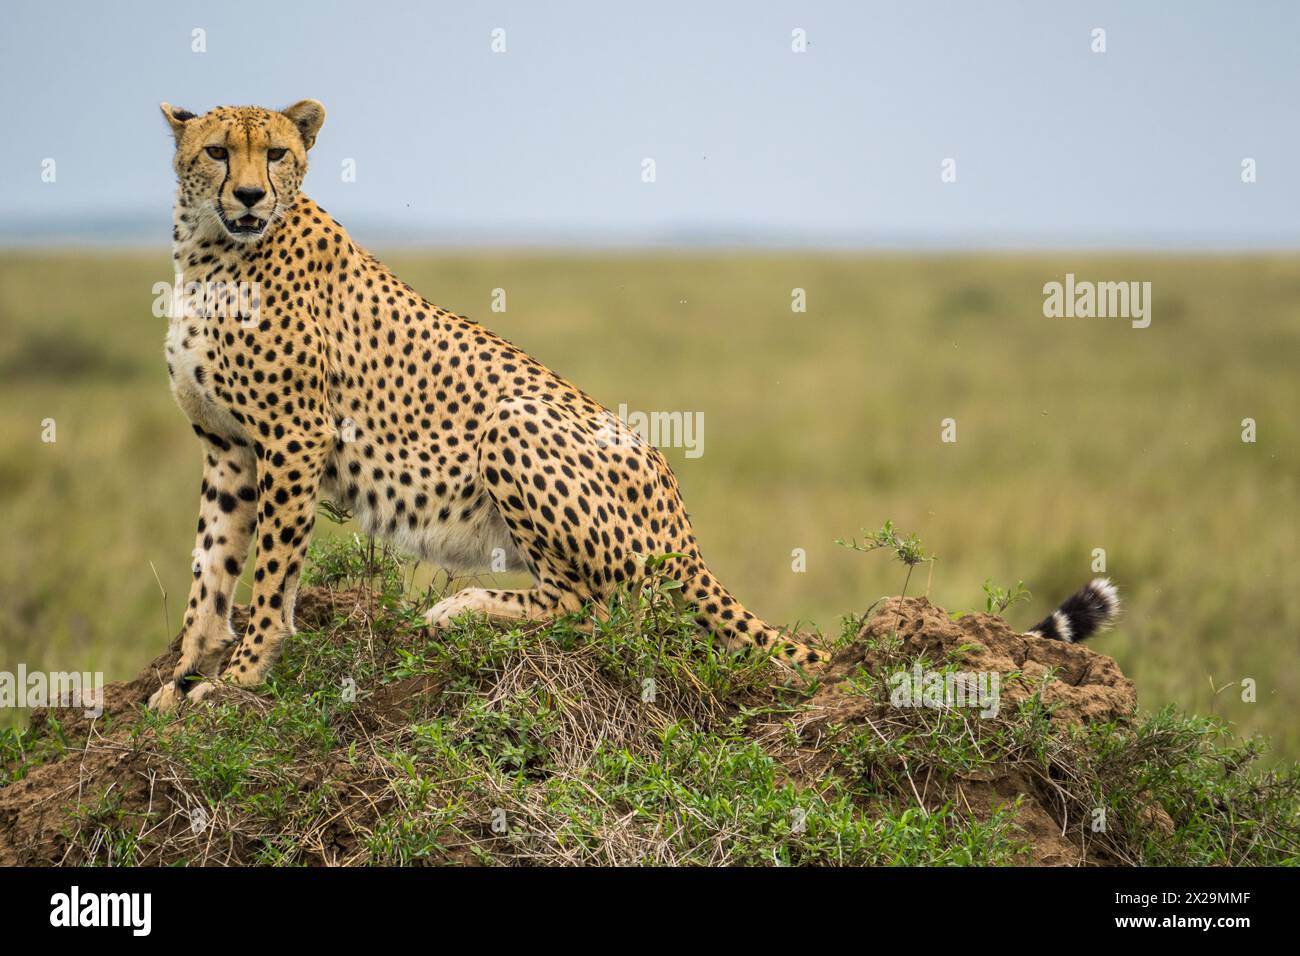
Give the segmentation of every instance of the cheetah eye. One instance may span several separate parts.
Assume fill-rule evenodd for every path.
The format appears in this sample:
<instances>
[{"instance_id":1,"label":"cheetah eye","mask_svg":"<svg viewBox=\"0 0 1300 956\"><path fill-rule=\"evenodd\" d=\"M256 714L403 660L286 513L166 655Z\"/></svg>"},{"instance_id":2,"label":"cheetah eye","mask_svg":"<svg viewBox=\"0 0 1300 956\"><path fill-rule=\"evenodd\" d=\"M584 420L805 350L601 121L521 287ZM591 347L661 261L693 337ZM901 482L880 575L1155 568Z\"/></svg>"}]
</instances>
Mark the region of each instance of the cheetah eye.
<instances>
[{"instance_id":1,"label":"cheetah eye","mask_svg":"<svg viewBox=\"0 0 1300 956\"><path fill-rule=\"evenodd\" d=\"M268 150L267 156L270 161L279 161L284 155L287 149L281 148L273 148Z\"/></svg>"},{"instance_id":2,"label":"cheetah eye","mask_svg":"<svg viewBox=\"0 0 1300 956\"><path fill-rule=\"evenodd\" d=\"M214 146L208 146L206 149L206 153L212 158L218 160L223 160L227 158L227 151L224 147Z\"/></svg>"}]
</instances>

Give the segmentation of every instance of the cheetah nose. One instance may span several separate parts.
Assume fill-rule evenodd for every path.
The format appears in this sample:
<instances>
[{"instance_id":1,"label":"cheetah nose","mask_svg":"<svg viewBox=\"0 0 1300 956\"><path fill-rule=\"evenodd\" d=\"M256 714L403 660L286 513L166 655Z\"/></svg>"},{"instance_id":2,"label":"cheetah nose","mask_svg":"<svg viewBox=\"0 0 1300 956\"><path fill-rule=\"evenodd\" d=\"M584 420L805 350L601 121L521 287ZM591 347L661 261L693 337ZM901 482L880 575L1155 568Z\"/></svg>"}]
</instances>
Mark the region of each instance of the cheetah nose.
<instances>
[{"instance_id":1,"label":"cheetah nose","mask_svg":"<svg viewBox=\"0 0 1300 956\"><path fill-rule=\"evenodd\" d=\"M247 207L251 208L266 195L266 190L259 187L251 186L241 186L234 189L234 195L238 199Z\"/></svg>"}]
</instances>

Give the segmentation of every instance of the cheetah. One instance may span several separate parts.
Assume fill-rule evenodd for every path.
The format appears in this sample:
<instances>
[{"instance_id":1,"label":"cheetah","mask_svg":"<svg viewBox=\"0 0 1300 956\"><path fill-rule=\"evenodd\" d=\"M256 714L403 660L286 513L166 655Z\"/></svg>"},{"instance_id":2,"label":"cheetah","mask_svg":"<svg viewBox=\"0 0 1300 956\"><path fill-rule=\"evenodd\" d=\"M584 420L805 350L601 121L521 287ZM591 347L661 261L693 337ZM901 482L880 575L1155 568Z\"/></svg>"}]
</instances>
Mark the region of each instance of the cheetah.
<instances>
[{"instance_id":1,"label":"cheetah","mask_svg":"<svg viewBox=\"0 0 1300 956\"><path fill-rule=\"evenodd\" d=\"M365 530L456 574L506 569L527 572L534 584L527 589L468 588L439 601L426 615L435 630L472 611L503 621L543 621L605 603L616 590L638 587L647 554L670 555L663 568L700 625L726 649L766 651L797 672L825 665L827 654L755 617L714 578L701 557L674 475L660 452L585 393L492 331L427 301L356 244L327 212L299 191L326 112L318 101L304 99L281 111L252 107L218 107L202 115L160 104L175 141L174 266L186 289L221 290L198 309L172 309L164 349L171 391L202 445L203 467L192 579L175 673L149 700L162 712L209 693L215 676L249 688L263 681L293 623L295 596L322 494L351 510ZM241 636L230 625L233 590L255 544L250 618ZM245 303L236 290L251 290L251 308L220 306Z\"/></svg>"},{"instance_id":2,"label":"cheetah","mask_svg":"<svg viewBox=\"0 0 1300 956\"><path fill-rule=\"evenodd\" d=\"M452 572L527 571L531 589L467 588L441 600L426 614L429 627L440 630L469 612L502 621L543 622L587 608L599 613L614 593L643 583L646 555L667 555L663 568L702 629L729 651L760 650L804 676L829 662L828 653L761 620L737 601L709 572L691 529L676 479L660 452L584 392L493 332L427 301L351 240L344 228L299 190L326 111L313 99L280 110L224 106L200 115L161 103L175 142L174 266L186 301L194 288L201 307L172 309L164 344L170 389L203 446L203 470L191 585L175 673L150 698L149 707L165 712L210 693L215 676L248 688L261 684L293 626L295 597L322 494L349 508L367 531ZM1109 625L1120 607L1113 584L1096 578L1028 632L1040 638L1079 642ZM255 550L251 614L242 636L231 629L232 594L250 550Z\"/></svg>"}]
</instances>

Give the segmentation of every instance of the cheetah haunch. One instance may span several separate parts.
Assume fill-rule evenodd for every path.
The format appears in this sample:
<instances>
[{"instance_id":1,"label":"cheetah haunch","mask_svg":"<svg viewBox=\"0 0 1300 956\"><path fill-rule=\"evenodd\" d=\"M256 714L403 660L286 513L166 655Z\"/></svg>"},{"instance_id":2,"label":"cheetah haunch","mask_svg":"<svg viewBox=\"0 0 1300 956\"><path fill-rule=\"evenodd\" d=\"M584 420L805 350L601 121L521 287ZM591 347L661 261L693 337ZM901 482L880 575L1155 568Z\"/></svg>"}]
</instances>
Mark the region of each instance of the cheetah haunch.
<instances>
[{"instance_id":1,"label":"cheetah haunch","mask_svg":"<svg viewBox=\"0 0 1300 956\"><path fill-rule=\"evenodd\" d=\"M465 589L436 604L427 619L436 628L471 610L499 619L541 621L604 602L618 588L635 588L643 577L643 555L677 553L664 567L694 609L699 623L728 648L759 647L799 666L817 665L825 657L746 611L708 572L692 533L675 478L660 453L583 392L494 333L428 302L352 241L337 221L299 191L325 109L306 99L280 112L255 107L217 108L201 116L162 103L175 140L174 262L186 288L222 289L217 301L170 318L165 349L172 393L203 443L204 461L194 567L178 667L149 703L165 711L212 688L195 678L215 675L232 643L240 642L222 676L247 687L261 682L293 624L294 601L320 495L327 494L353 511L365 529L424 559L460 573L504 568L529 572L536 584L527 590ZM257 543L249 624L241 638L229 626L233 590L252 543ZM224 308L251 288L253 309Z\"/></svg>"}]
</instances>

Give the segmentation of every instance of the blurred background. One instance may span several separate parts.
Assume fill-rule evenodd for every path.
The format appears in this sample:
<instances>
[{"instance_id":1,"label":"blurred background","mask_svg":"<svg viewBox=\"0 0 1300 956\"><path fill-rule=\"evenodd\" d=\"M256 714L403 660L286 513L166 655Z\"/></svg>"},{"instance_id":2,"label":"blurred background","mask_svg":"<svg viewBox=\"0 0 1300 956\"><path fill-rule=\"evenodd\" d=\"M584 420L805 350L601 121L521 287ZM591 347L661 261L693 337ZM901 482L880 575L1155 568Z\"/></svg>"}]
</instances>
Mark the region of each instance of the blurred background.
<instances>
[{"instance_id":1,"label":"blurred background","mask_svg":"<svg viewBox=\"0 0 1300 956\"><path fill-rule=\"evenodd\" d=\"M952 612L984 608L983 583L1026 582L1033 599L1008 613L1023 628L1092 575L1099 548L1128 605L1121 627L1095 645L1118 659L1150 709L1171 702L1270 736L1280 757L1300 758L1300 534L1300 382L1300 137L1294 45L1300 14L1292 4L849 3L455 4L142 3L129 5L9 2L0 64L0 670L104 670L109 679L131 676L174 634L185 598L200 473L199 447L168 393L153 284L170 281L171 140L158 101L200 112L217 105L321 99L328 112L304 189L426 297L497 330L613 408L703 415L703 455L667 447L707 558L730 588L766 619L825 630L903 585L901 567L833 544L891 519L938 555L929 594ZM1150 327L1115 318L1046 318L1043 287L1070 274L1094 282L1151 282ZM942 420L955 420L957 441L941 442ZM1257 701L1241 700L1245 678L1258 682Z\"/></svg>"}]
</instances>

